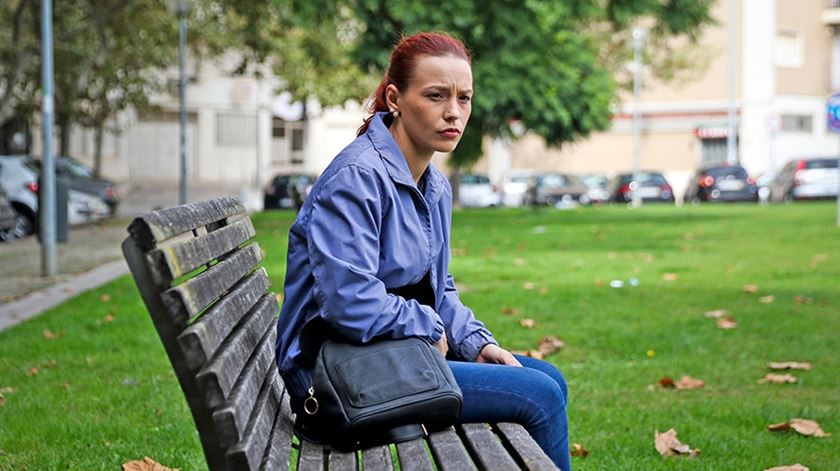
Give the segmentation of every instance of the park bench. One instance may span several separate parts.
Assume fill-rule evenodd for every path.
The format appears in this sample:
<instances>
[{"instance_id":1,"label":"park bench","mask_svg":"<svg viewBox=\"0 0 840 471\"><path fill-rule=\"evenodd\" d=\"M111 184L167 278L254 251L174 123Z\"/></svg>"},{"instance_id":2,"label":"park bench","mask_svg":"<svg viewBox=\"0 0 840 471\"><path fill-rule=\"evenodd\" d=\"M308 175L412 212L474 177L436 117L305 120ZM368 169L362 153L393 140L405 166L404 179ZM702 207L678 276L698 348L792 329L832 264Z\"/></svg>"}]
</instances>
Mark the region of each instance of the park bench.
<instances>
[{"instance_id":1,"label":"park bench","mask_svg":"<svg viewBox=\"0 0 840 471\"><path fill-rule=\"evenodd\" d=\"M274 470L278 469L319 470L393 470L397 464L403 470L527 469L532 470L557 469L521 425L507 423L491 424L464 424L409 442L342 453L298 438L293 431L294 416L275 364L275 324L279 309L265 269L259 266L264 254L253 240L255 230L242 202L233 196L163 209L137 218L128 226L129 235L122 244L123 253L188 402L210 470Z\"/></svg>"}]
</instances>

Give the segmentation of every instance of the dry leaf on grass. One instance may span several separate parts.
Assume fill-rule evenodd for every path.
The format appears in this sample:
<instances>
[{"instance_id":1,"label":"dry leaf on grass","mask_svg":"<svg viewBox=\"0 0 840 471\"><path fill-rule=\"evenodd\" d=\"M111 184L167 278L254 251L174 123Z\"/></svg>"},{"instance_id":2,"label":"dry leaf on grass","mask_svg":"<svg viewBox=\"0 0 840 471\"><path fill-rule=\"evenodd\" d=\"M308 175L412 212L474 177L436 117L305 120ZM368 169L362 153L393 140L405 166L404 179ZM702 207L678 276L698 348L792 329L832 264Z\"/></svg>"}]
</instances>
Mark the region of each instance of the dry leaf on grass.
<instances>
[{"instance_id":1,"label":"dry leaf on grass","mask_svg":"<svg viewBox=\"0 0 840 471\"><path fill-rule=\"evenodd\" d=\"M1 392L0 395L0 407L3 407L5 404L5 398L3 394Z\"/></svg>"},{"instance_id":2,"label":"dry leaf on grass","mask_svg":"<svg viewBox=\"0 0 840 471\"><path fill-rule=\"evenodd\" d=\"M509 353L516 355L534 358L539 359L543 359L544 355L540 351L536 350L513 350Z\"/></svg>"},{"instance_id":3,"label":"dry leaf on grass","mask_svg":"<svg viewBox=\"0 0 840 471\"><path fill-rule=\"evenodd\" d=\"M746 293L754 293L758 292L759 288L758 285L754 284L746 284L742 286L742 291Z\"/></svg>"},{"instance_id":4,"label":"dry leaf on grass","mask_svg":"<svg viewBox=\"0 0 840 471\"><path fill-rule=\"evenodd\" d=\"M760 303L768 304L774 302L775 298L773 295L766 295L768 296L763 296L758 299Z\"/></svg>"},{"instance_id":5,"label":"dry leaf on grass","mask_svg":"<svg viewBox=\"0 0 840 471\"><path fill-rule=\"evenodd\" d=\"M178 468L171 468L164 466L148 457L144 457L143 460L130 461L122 465L122 471L178 471Z\"/></svg>"},{"instance_id":6,"label":"dry leaf on grass","mask_svg":"<svg viewBox=\"0 0 840 471\"><path fill-rule=\"evenodd\" d=\"M538 346L538 351L545 355L549 355L562 348L566 345L563 340L555 336L545 336L540 342Z\"/></svg>"},{"instance_id":7,"label":"dry leaf on grass","mask_svg":"<svg viewBox=\"0 0 840 471\"><path fill-rule=\"evenodd\" d=\"M764 471L809 471L809 468L798 463L791 465L779 466L765 469Z\"/></svg>"},{"instance_id":8,"label":"dry leaf on grass","mask_svg":"<svg viewBox=\"0 0 840 471\"><path fill-rule=\"evenodd\" d=\"M762 383L772 383L776 384L793 383L797 383L797 378L789 374L772 374L771 372L757 382Z\"/></svg>"},{"instance_id":9,"label":"dry leaf on grass","mask_svg":"<svg viewBox=\"0 0 840 471\"><path fill-rule=\"evenodd\" d=\"M532 329L536 326L536 322L532 319L523 319L519 322L521 326L528 329Z\"/></svg>"},{"instance_id":10,"label":"dry leaf on grass","mask_svg":"<svg viewBox=\"0 0 840 471\"><path fill-rule=\"evenodd\" d=\"M549 290L547 287L543 287L539 288L538 292L540 295L544 295L548 294Z\"/></svg>"},{"instance_id":11,"label":"dry leaf on grass","mask_svg":"<svg viewBox=\"0 0 840 471\"><path fill-rule=\"evenodd\" d=\"M724 309L715 309L717 310L712 310L704 312L704 316L708 318L713 318L718 319L727 315L727 311Z\"/></svg>"},{"instance_id":12,"label":"dry leaf on grass","mask_svg":"<svg viewBox=\"0 0 840 471\"><path fill-rule=\"evenodd\" d=\"M786 431L791 429L804 436L812 436L821 438L832 435L823 431L817 422L809 419L794 418L786 422L768 425L768 431Z\"/></svg>"},{"instance_id":13,"label":"dry leaf on grass","mask_svg":"<svg viewBox=\"0 0 840 471\"><path fill-rule=\"evenodd\" d=\"M799 295L795 295L793 299L796 303L801 304L812 304L814 301L814 299L801 294Z\"/></svg>"},{"instance_id":14,"label":"dry leaf on grass","mask_svg":"<svg viewBox=\"0 0 840 471\"><path fill-rule=\"evenodd\" d=\"M737 323L731 316L725 316L717 320L717 326L721 329L727 330L737 328Z\"/></svg>"},{"instance_id":15,"label":"dry leaf on grass","mask_svg":"<svg viewBox=\"0 0 840 471\"><path fill-rule=\"evenodd\" d=\"M36 367L32 367L28 369L27 368L26 375L29 376L35 376L39 373L39 369Z\"/></svg>"},{"instance_id":16,"label":"dry leaf on grass","mask_svg":"<svg viewBox=\"0 0 840 471\"><path fill-rule=\"evenodd\" d=\"M0 394L15 393L16 391L16 389L12 387L7 387L0 387Z\"/></svg>"},{"instance_id":17,"label":"dry leaf on grass","mask_svg":"<svg viewBox=\"0 0 840 471\"><path fill-rule=\"evenodd\" d=\"M587 450L581 445L577 443L573 443L571 450L571 456L585 458L589 455L589 451Z\"/></svg>"},{"instance_id":18,"label":"dry leaf on grass","mask_svg":"<svg viewBox=\"0 0 840 471\"><path fill-rule=\"evenodd\" d=\"M672 282L677 280L678 279L678 275L674 273L666 273L662 275L662 279L667 282Z\"/></svg>"},{"instance_id":19,"label":"dry leaf on grass","mask_svg":"<svg viewBox=\"0 0 840 471\"><path fill-rule=\"evenodd\" d=\"M666 376L660 379L658 383L661 388L666 389L688 390L700 388L704 386L704 381L685 375L675 382L672 378Z\"/></svg>"},{"instance_id":20,"label":"dry leaf on grass","mask_svg":"<svg viewBox=\"0 0 840 471\"><path fill-rule=\"evenodd\" d=\"M699 449L692 449L689 445L681 443L677 438L677 432L672 428L663 433L659 433L657 429L655 432L655 449L663 456L676 456L680 455L697 456L701 453Z\"/></svg>"},{"instance_id":21,"label":"dry leaf on grass","mask_svg":"<svg viewBox=\"0 0 840 471\"><path fill-rule=\"evenodd\" d=\"M535 288L535 284L532 282L524 282L522 285L523 289L528 290L532 290Z\"/></svg>"},{"instance_id":22,"label":"dry leaf on grass","mask_svg":"<svg viewBox=\"0 0 840 471\"><path fill-rule=\"evenodd\" d=\"M509 315L514 316L519 314L519 313L518 309L511 307L502 307L500 310L501 313L505 315Z\"/></svg>"},{"instance_id":23,"label":"dry leaf on grass","mask_svg":"<svg viewBox=\"0 0 840 471\"><path fill-rule=\"evenodd\" d=\"M513 260L513 264L516 266L523 266L528 264L527 260L522 258L517 258Z\"/></svg>"},{"instance_id":24,"label":"dry leaf on grass","mask_svg":"<svg viewBox=\"0 0 840 471\"><path fill-rule=\"evenodd\" d=\"M110 299L111 299L109 294L105 293L100 296L100 301L104 303L106 303L110 301Z\"/></svg>"},{"instance_id":25,"label":"dry leaf on grass","mask_svg":"<svg viewBox=\"0 0 840 471\"><path fill-rule=\"evenodd\" d=\"M42 364L42 367L47 368L52 368L50 369L57 367L57 362L55 359L51 359L47 362Z\"/></svg>"},{"instance_id":26,"label":"dry leaf on grass","mask_svg":"<svg viewBox=\"0 0 840 471\"><path fill-rule=\"evenodd\" d=\"M49 340L54 340L58 338L63 337L63 332L55 333L48 329L43 329L42 333L43 337Z\"/></svg>"},{"instance_id":27,"label":"dry leaf on grass","mask_svg":"<svg viewBox=\"0 0 840 471\"><path fill-rule=\"evenodd\" d=\"M786 362L771 362L767 364L767 367L774 370L784 370L788 369L805 370L811 370L811 362L796 362L788 361Z\"/></svg>"}]
</instances>

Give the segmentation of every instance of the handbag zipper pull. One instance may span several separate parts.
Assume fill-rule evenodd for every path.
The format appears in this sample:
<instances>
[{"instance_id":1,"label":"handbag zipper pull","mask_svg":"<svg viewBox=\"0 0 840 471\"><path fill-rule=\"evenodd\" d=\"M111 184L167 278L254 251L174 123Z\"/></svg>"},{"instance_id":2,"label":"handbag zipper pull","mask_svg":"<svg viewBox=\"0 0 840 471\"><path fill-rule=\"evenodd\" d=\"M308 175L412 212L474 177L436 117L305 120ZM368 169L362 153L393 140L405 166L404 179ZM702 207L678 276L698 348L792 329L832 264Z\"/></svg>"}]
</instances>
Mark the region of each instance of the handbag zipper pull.
<instances>
[{"instance_id":1,"label":"handbag zipper pull","mask_svg":"<svg viewBox=\"0 0 840 471\"><path fill-rule=\"evenodd\" d=\"M318 400L314 396L314 387L310 386L308 390L309 395L304 401L303 407L305 412L309 415L312 416L318 412L319 406Z\"/></svg>"}]
</instances>

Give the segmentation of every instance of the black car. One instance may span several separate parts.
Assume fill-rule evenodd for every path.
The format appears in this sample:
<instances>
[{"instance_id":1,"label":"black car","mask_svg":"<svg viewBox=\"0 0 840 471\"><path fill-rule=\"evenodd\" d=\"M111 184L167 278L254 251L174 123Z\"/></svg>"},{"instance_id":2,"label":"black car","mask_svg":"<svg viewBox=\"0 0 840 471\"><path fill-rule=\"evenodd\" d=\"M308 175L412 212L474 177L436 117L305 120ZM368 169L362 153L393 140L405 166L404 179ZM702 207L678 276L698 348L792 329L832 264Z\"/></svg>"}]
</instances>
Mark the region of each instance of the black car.
<instances>
[{"instance_id":1,"label":"black car","mask_svg":"<svg viewBox=\"0 0 840 471\"><path fill-rule=\"evenodd\" d=\"M62 175L67 179L69 188L84 193L91 194L103 199L108 206L110 216L115 216L119 203L119 197L116 184L112 181L99 177L94 176L93 169L70 157L58 157L56 160L56 168L58 175Z\"/></svg>"},{"instance_id":2,"label":"black car","mask_svg":"<svg viewBox=\"0 0 840 471\"><path fill-rule=\"evenodd\" d=\"M299 209L316 179L317 178L309 174L297 173L291 174L282 174L276 175L268 186L264 189L264 209Z\"/></svg>"},{"instance_id":3,"label":"black car","mask_svg":"<svg viewBox=\"0 0 840 471\"><path fill-rule=\"evenodd\" d=\"M644 171L639 173L637 184L638 188L634 188L634 175L631 173L617 174L611 181L608 187L609 195L609 201L619 203L628 203L632 201L634 190L637 190L643 202L657 202L674 203L675 199L672 187L661 173L657 172Z\"/></svg>"},{"instance_id":4,"label":"black car","mask_svg":"<svg viewBox=\"0 0 840 471\"><path fill-rule=\"evenodd\" d=\"M722 201L731 202L736 201L757 202L759 198L758 187L754 179L749 176L743 167L736 165L711 165L699 168L690 181L685 194L684 200L692 203Z\"/></svg>"},{"instance_id":5,"label":"black car","mask_svg":"<svg viewBox=\"0 0 840 471\"><path fill-rule=\"evenodd\" d=\"M15 237L10 233L15 226L17 217L17 213L12 206L5 192L0 187L0 241L4 241Z\"/></svg>"},{"instance_id":6,"label":"black car","mask_svg":"<svg viewBox=\"0 0 840 471\"><path fill-rule=\"evenodd\" d=\"M555 206L572 203L577 203L588 204L589 202L586 195L589 188L576 176L556 173L536 174L529 180L525 196L525 203L531 205L546 205Z\"/></svg>"}]
</instances>

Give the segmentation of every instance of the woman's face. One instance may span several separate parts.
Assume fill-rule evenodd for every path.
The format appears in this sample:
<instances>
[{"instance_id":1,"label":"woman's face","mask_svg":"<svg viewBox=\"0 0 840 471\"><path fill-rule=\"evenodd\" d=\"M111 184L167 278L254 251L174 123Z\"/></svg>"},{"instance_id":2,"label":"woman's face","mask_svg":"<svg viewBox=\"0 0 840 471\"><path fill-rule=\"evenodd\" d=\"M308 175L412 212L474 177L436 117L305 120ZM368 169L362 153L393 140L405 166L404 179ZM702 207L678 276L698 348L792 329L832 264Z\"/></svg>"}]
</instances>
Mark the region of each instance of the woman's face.
<instances>
[{"instance_id":1,"label":"woman's face","mask_svg":"<svg viewBox=\"0 0 840 471\"><path fill-rule=\"evenodd\" d=\"M450 152L454 150L461 137L471 113L472 87L472 75L469 63L463 59L453 56L422 56L417 59L413 76L406 90L399 92L395 85L389 85L386 94L389 105L394 110L399 111L399 117L395 120L396 130L392 128L405 143L410 145L416 156L430 155L436 152Z\"/></svg>"}]
</instances>

